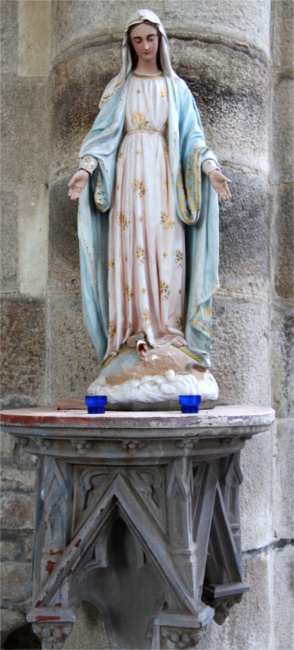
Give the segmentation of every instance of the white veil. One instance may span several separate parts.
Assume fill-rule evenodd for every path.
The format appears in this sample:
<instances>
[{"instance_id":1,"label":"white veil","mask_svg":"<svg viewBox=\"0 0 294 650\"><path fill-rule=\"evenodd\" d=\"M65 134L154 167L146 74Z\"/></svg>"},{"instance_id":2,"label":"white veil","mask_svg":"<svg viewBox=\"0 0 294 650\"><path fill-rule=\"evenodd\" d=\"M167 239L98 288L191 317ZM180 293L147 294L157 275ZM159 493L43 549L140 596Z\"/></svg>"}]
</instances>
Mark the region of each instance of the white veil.
<instances>
[{"instance_id":1,"label":"white veil","mask_svg":"<svg viewBox=\"0 0 294 650\"><path fill-rule=\"evenodd\" d=\"M123 64L119 76L120 81L126 77L132 66L132 61L128 38L128 32L129 28L135 25L143 23L145 21L152 23L157 27L161 35L159 50L160 61L163 72L169 76L176 76L172 68L169 55L168 40L163 26L158 16L152 11L146 9L142 9L135 12L129 19L126 25L122 47L122 58Z\"/></svg>"},{"instance_id":2,"label":"white veil","mask_svg":"<svg viewBox=\"0 0 294 650\"><path fill-rule=\"evenodd\" d=\"M160 61L163 72L170 77L176 78L177 76L171 65L169 54L168 40L163 26L158 16L150 10L145 9L141 9L132 14L127 23L124 32L124 36L122 46L122 67L118 75L113 79L110 82L105 89L100 103L100 107L104 101L113 96L114 93L117 87L121 86L132 69L132 59L128 37L128 31L130 27L147 21L155 25L158 29L161 35L159 50Z\"/></svg>"}]
</instances>

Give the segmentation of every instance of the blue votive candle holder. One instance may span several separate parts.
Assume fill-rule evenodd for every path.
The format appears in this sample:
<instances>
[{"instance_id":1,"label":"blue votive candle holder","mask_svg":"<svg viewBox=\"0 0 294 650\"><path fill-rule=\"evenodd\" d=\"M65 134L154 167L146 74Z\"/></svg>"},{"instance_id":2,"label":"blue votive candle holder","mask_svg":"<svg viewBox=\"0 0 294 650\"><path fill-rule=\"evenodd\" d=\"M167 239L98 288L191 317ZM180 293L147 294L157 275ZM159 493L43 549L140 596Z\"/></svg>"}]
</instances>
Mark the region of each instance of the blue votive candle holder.
<instances>
[{"instance_id":1,"label":"blue votive candle holder","mask_svg":"<svg viewBox=\"0 0 294 650\"><path fill-rule=\"evenodd\" d=\"M103 414L105 413L105 409L107 402L107 396L93 396L89 395L85 397L85 402L88 409L88 414Z\"/></svg>"},{"instance_id":2,"label":"blue votive candle holder","mask_svg":"<svg viewBox=\"0 0 294 650\"><path fill-rule=\"evenodd\" d=\"M201 402L201 396L199 395L180 395L179 398L179 402L181 406L181 412L184 413L198 413L199 411L199 406Z\"/></svg>"}]
</instances>

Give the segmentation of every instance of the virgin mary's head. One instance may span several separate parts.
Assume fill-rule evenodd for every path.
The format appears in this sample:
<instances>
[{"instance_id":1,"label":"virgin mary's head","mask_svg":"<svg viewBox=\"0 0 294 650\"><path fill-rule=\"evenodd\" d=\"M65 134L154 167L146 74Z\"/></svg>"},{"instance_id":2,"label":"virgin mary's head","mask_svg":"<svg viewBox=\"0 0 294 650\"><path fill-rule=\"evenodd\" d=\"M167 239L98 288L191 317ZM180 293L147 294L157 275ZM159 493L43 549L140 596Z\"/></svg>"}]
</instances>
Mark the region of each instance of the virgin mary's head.
<instances>
[{"instance_id":1,"label":"virgin mary's head","mask_svg":"<svg viewBox=\"0 0 294 650\"><path fill-rule=\"evenodd\" d=\"M157 36L158 46L156 59L158 69L162 71L167 75L171 77L176 77L171 65L169 54L168 41L164 28L158 16L152 11L145 9L139 9L129 19L126 25L122 47L122 53L123 65L118 80L119 85L123 81L129 72L137 66L138 58L132 42L132 31L135 26L144 25L148 25Z\"/></svg>"},{"instance_id":2,"label":"virgin mary's head","mask_svg":"<svg viewBox=\"0 0 294 650\"><path fill-rule=\"evenodd\" d=\"M156 61L158 69L162 71L162 66L160 58L161 34L156 24L148 20L144 20L140 23L136 24L129 27L127 34L128 43L130 51L132 62L132 71L136 68L138 63L138 59L140 56L140 44L137 45L134 36L137 32L140 25L150 26L150 34L148 34L147 39L150 35L149 43L151 48L155 48L157 45L156 56ZM156 41L154 37L154 36L156 36Z\"/></svg>"}]
</instances>

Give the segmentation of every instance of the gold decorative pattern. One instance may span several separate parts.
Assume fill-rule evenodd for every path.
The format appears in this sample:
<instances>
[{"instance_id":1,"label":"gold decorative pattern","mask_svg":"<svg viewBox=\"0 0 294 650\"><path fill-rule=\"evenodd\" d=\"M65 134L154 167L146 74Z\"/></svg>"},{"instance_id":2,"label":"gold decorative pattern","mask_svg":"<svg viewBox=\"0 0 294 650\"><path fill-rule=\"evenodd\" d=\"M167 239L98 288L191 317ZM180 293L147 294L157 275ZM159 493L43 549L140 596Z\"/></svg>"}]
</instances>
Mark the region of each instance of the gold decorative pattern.
<instances>
[{"instance_id":1,"label":"gold decorative pattern","mask_svg":"<svg viewBox=\"0 0 294 650\"><path fill-rule=\"evenodd\" d=\"M182 268L183 266L183 252L179 249L178 248L175 252L175 258L176 264L178 268Z\"/></svg>"},{"instance_id":2,"label":"gold decorative pattern","mask_svg":"<svg viewBox=\"0 0 294 650\"><path fill-rule=\"evenodd\" d=\"M146 307L143 311L143 321L147 327L150 326L150 313L148 309Z\"/></svg>"},{"instance_id":3,"label":"gold decorative pattern","mask_svg":"<svg viewBox=\"0 0 294 650\"><path fill-rule=\"evenodd\" d=\"M117 190L120 190L120 186L121 187L119 183L117 186Z\"/></svg>"},{"instance_id":4,"label":"gold decorative pattern","mask_svg":"<svg viewBox=\"0 0 294 650\"><path fill-rule=\"evenodd\" d=\"M173 227L175 223L171 218L169 214L167 213L161 212L161 217L160 222L164 229L167 230Z\"/></svg>"},{"instance_id":5,"label":"gold decorative pattern","mask_svg":"<svg viewBox=\"0 0 294 650\"><path fill-rule=\"evenodd\" d=\"M146 292L146 288L142 288L141 291L142 294L145 294Z\"/></svg>"},{"instance_id":6,"label":"gold decorative pattern","mask_svg":"<svg viewBox=\"0 0 294 650\"><path fill-rule=\"evenodd\" d=\"M169 298L170 294L169 286L165 281L161 281L160 284L160 294L163 300L167 300Z\"/></svg>"},{"instance_id":7,"label":"gold decorative pattern","mask_svg":"<svg viewBox=\"0 0 294 650\"><path fill-rule=\"evenodd\" d=\"M146 120L145 116L141 113L138 111L134 111L132 114L132 123L136 125L138 129L145 127L149 124L149 120Z\"/></svg>"},{"instance_id":8,"label":"gold decorative pattern","mask_svg":"<svg viewBox=\"0 0 294 650\"><path fill-rule=\"evenodd\" d=\"M115 269L115 260L113 259L112 258L109 262L109 268L111 269Z\"/></svg>"},{"instance_id":9,"label":"gold decorative pattern","mask_svg":"<svg viewBox=\"0 0 294 650\"><path fill-rule=\"evenodd\" d=\"M114 321L110 321L109 324L109 337L111 338L116 334L117 330L116 323L115 325Z\"/></svg>"},{"instance_id":10,"label":"gold decorative pattern","mask_svg":"<svg viewBox=\"0 0 294 650\"><path fill-rule=\"evenodd\" d=\"M135 179L135 185L134 189L136 193L137 191L139 196L141 199L147 191L147 189L143 187L143 182L138 179Z\"/></svg>"},{"instance_id":11,"label":"gold decorative pattern","mask_svg":"<svg viewBox=\"0 0 294 650\"><path fill-rule=\"evenodd\" d=\"M196 319L191 320L191 323L199 329L205 334L211 338L211 330L204 326L201 322L201 321L195 318Z\"/></svg>"},{"instance_id":12,"label":"gold decorative pattern","mask_svg":"<svg viewBox=\"0 0 294 650\"><path fill-rule=\"evenodd\" d=\"M139 150L137 150L136 153L137 155L141 155L142 152Z\"/></svg>"},{"instance_id":13,"label":"gold decorative pattern","mask_svg":"<svg viewBox=\"0 0 294 650\"><path fill-rule=\"evenodd\" d=\"M97 161L92 157L93 156L87 155L82 160L80 167L80 169L82 169L89 172L91 175L97 165Z\"/></svg>"},{"instance_id":14,"label":"gold decorative pattern","mask_svg":"<svg viewBox=\"0 0 294 650\"><path fill-rule=\"evenodd\" d=\"M125 284L124 292L125 296L130 300L133 298L134 294L134 293L131 288L130 288L128 284L126 286Z\"/></svg>"},{"instance_id":15,"label":"gold decorative pattern","mask_svg":"<svg viewBox=\"0 0 294 650\"><path fill-rule=\"evenodd\" d=\"M123 213L119 212L117 213L118 221L119 225L122 226L123 230L124 230L129 226L130 222L131 221L127 219Z\"/></svg>"},{"instance_id":16,"label":"gold decorative pattern","mask_svg":"<svg viewBox=\"0 0 294 650\"><path fill-rule=\"evenodd\" d=\"M167 89L163 89L163 87L160 91L160 95L162 99L167 99L168 97L168 91Z\"/></svg>"},{"instance_id":17,"label":"gold decorative pattern","mask_svg":"<svg viewBox=\"0 0 294 650\"><path fill-rule=\"evenodd\" d=\"M140 222L140 224L143 220L143 217L141 216L139 217L138 218L138 222Z\"/></svg>"},{"instance_id":18,"label":"gold decorative pattern","mask_svg":"<svg viewBox=\"0 0 294 650\"><path fill-rule=\"evenodd\" d=\"M179 167L177 184L178 190L178 203L182 218L185 223L196 223L200 206L200 159L203 148L198 150L194 148L188 159L185 176L186 196L185 194L183 186L182 174L180 164ZM192 217L188 218L186 206L186 198L189 209L192 213ZM194 199L196 193L196 204ZM193 188L195 183L195 189Z\"/></svg>"},{"instance_id":19,"label":"gold decorative pattern","mask_svg":"<svg viewBox=\"0 0 294 650\"><path fill-rule=\"evenodd\" d=\"M167 258L168 257L168 253L164 252L163 255L164 258Z\"/></svg>"},{"instance_id":20,"label":"gold decorative pattern","mask_svg":"<svg viewBox=\"0 0 294 650\"><path fill-rule=\"evenodd\" d=\"M180 315L179 317L177 317L176 321L176 325L178 329L182 331L184 327L184 324L183 319Z\"/></svg>"},{"instance_id":21,"label":"gold decorative pattern","mask_svg":"<svg viewBox=\"0 0 294 650\"><path fill-rule=\"evenodd\" d=\"M102 105L103 102L114 96L115 93L113 92L111 93L110 93L106 95L102 95L102 97L99 103L99 109L101 109Z\"/></svg>"},{"instance_id":22,"label":"gold decorative pattern","mask_svg":"<svg viewBox=\"0 0 294 650\"><path fill-rule=\"evenodd\" d=\"M120 152L118 155L118 159L121 159L123 156L123 152Z\"/></svg>"},{"instance_id":23,"label":"gold decorative pattern","mask_svg":"<svg viewBox=\"0 0 294 650\"><path fill-rule=\"evenodd\" d=\"M139 78L157 78L161 78L164 76L163 73L164 72L161 72L157 74L153 74L147 75L149 74L141 74L135 71L133 71L132 74L132 76Z\"/></svg>"},{"instance_id":24,"label":"gold decorative pattern","mask_svg":"<svg viewBox=\"0 0 294 650\"><path fill-rule=\"evenodd\" d=\"M137 245L137 252L136 250L137 259L139 264L143 264L144 262L145 257L145 253L143 247L139 245L138 247Z\"/></svg>"},{"instance_id":25,"label":"gold decorative pattern","mask_svg":"<svg viewBox=\"0 0 294 650\"><path fill-rule=\"evenodd\" d=\"M99 169L96 181L95 188L94 198L96 203L98 207L105 207L105 194L103 182L101 176L100 170Z\"/></svg>"}]
</instances>

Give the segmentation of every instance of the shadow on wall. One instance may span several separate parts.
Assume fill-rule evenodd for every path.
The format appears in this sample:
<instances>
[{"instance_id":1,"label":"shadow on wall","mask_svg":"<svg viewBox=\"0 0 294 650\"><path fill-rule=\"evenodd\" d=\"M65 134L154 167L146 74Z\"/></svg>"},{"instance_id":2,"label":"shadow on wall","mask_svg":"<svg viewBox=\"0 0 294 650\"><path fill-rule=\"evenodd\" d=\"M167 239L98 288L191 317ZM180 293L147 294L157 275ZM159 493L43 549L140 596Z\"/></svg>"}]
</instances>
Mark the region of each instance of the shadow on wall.
<instances>
[{"instance_id":1,"label":"shadow on wall","mask_svg":"<svg viewBox=\"0 0 294 650\"><path fill-rule=\"evenodd\" d=\"M13 631L6 639L2 647L2 650L37 650L41 649L41 642L37 636L34 633L32 629L31 624L27 623Z\"/></svg>"}]
</instances>

